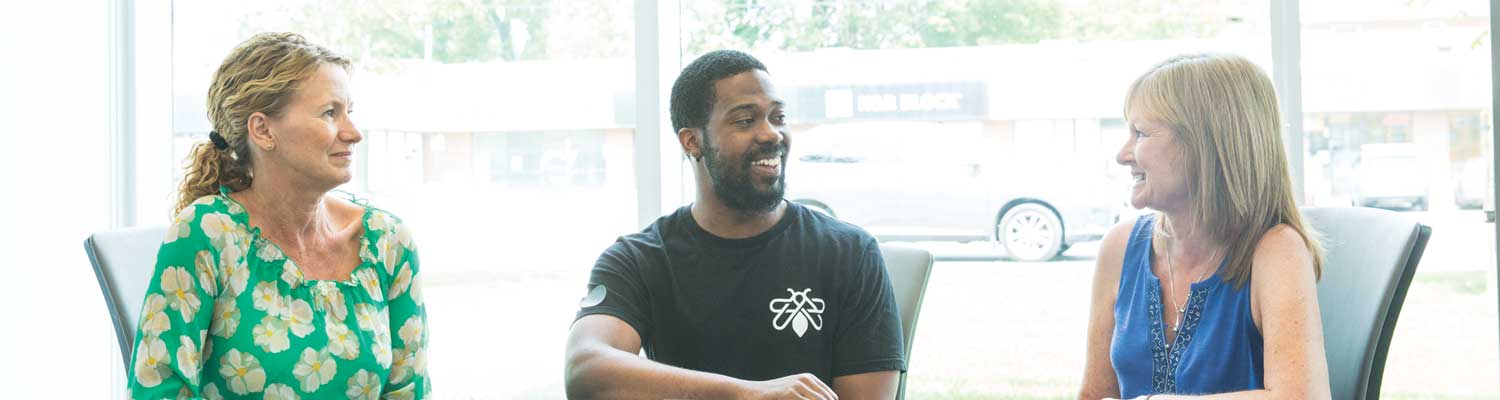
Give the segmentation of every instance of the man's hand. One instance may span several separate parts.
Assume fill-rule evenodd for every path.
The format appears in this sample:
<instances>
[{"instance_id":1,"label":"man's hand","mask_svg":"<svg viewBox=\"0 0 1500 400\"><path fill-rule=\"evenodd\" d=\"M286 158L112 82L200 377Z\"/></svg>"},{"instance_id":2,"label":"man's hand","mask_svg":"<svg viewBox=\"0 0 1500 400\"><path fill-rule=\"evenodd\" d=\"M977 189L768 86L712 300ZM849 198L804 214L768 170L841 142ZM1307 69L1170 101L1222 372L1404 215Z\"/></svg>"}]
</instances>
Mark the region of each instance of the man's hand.
<instances>
[{"instance_id":1,"label":"man's hand","mask_svg":"<svg viewBox=\"0 0 1500 400\"><path fill-rule=\"evenodd\" d=\"M770 400L793 399L818 400L834 400L838 398L834 391L815 376L809 373L803 373L767 381L748 382L741 387L737 398L745 400Z\"/></svg>"}]
</instances>

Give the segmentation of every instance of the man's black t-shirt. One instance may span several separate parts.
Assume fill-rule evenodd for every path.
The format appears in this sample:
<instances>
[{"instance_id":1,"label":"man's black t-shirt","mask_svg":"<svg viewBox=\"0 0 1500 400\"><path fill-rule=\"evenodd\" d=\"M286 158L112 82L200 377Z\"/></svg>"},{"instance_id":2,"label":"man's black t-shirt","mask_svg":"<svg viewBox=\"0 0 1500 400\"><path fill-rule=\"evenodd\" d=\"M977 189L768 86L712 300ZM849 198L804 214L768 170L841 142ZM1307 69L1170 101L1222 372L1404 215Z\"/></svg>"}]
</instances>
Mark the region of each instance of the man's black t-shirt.
<instances>
[{"instance_id":1,"label":"man's black t-shirt","mask_svg":"<svg viewBox=\"0 0 1500 400\"><path fill-rule=\"evenodd\" d=\"M591 274L588 292L575 319L594 314L614 315L635 328L649 358L673 366L750 380L767 380L800 373L812 373L830 385L835 377L877 371L904 370L902 330L892 288L877 242L863 230L790 202L782 219L768 231L747 239L726 239L712 235L698 225L687 206L661 218L641 232L623 236L600 256Z\"/></svg>"}]
</instances>

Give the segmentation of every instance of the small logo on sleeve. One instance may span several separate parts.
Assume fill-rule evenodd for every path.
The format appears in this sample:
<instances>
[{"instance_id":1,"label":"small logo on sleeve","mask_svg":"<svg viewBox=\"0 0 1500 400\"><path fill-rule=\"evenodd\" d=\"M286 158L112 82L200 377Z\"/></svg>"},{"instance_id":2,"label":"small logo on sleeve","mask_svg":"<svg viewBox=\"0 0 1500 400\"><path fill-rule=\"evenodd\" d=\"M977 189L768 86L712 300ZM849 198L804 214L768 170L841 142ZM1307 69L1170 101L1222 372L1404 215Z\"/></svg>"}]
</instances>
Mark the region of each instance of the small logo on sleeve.
<instances>
[{"instance_id":1,"label":"small logo on sleeve","mask_svg":"<svg viewBox=\"0 0 1500 400\"><path fill-rule=\"evenodd\" d=\"M606 286L600 284L591 289L587 295L580 300L580 308L587 308L596 306L600 304L604 301L607 294Z\"/></svg>"},{"instance_id":2,"label":"small logo on sleeve","mask_svg":"<svg viewBox=\"0 0 1500 400\"><path fill-rule=\"evenodd\" d=\"M809 326L820 331L823 324L822 314L825 310L825 302L821 299L809 297L810 288L799 292L788 287L787 291L791 294L786 298L780 298L772 299L769 304L770 311L774 314L772 324L773 328L779 331L790 325L799 338L805 334Z\"/></svg>"}]
</instances>

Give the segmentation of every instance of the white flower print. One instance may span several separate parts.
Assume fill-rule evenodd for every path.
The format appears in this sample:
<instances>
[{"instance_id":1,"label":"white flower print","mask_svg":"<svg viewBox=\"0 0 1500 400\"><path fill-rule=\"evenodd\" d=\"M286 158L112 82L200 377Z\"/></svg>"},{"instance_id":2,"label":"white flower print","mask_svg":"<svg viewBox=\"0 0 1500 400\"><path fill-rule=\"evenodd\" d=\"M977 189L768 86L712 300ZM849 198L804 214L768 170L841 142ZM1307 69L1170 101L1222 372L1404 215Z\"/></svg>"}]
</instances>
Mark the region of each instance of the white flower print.
<instances>
[{"instance_id":1,"label":"white flower print","mask_svg":"<svg viewBox=\"0 0 1500 400\"><path fill-rule=\"evenodd\" d=\"M234 335L240 322L241 313L235 303L238 298L231 296L222 296L215 301L214 317L211 322L210 331L213 335L226 339Z\"/></svg>"},{"instance_id":2,"label":"white flower print","mask_svg":"<svg viewBox=\"0 0 1500 400\"><path fill-rule=\"evenodd\" d=\"M280 316L284 311L283 299L274 281L268 281L257 284L253 293L253 307L257 310L263 311L270 316Z\"/></svg>"},{"instance_id":3,"label":"white flower print","mask_svg":"<svg viewBox=\"0 0 1500 400\"><path fill-rule=\"evenodd\" d=\"M373 213L368 221L368 225L371 231L379 232L388 230L393 224L391 217L387 214L382 212Z\"/></svg>"},{"instance_id":4,"label":"white flower print","mask_svg":"<svg viewBox=\"0 0 1500 400\"><path fill-rule=\"evenodd\" d=\"M422 288L423 288L422 281L423 279L421 275L417 275L412 278L411 288L409 289L410 293L410 298L416 305L420 306L424 303Z\"/></svg>"},{"instance_id":5,"label":"white flower print","mask_svg":"<svg viewBox=\"0 0 1500 400\"><path fill-rule=\"evenodd\" d=\"M346 326L344 322L330 319L325 319L327 339L327 351L334 355L347 360L352 360L358 357L360 348L353 331Z\"/></svg>"},{"instance_id":6,"label":"white flower print","mask_svg":"<svg viewBox=\"0 0 1500 400\"><path fill-rule=\"evenodd\" d=\"M223 397L215 383L211 382L206 384L202 392L204 400L223 400Z\"/></svg>"},{"instance_id":7,"label":"white flower print","mask_svg":"<svg viewBox=\"0 0 1500 400\"><path fill-rule=\"evenodd\" d=\"M300 400L300 398L290 386L279 384L272 384L267 387L263 399L266 400Z\"/></svg>"},{"instance_id":8,"label":"white flower print","mask_svg":"<svg viewBox=\"0 0 1500 400\"><path fill-rule=\"evenodd\" d=\"M417 347L422 345L423 333L423 325L420 317L414 314L403 324L398 333L405 347Z\"/></svg>"},{"instance_id":9,"label":"white flower print","mask_svg":"<svg viewBox=\"0 0 1500 400\"><path fill-rule=\"evenodd\" d=\"M229 215L221 213L207 213L202 216L200 225L205 235L211 239L213 243L221 245L238 241L238 234L239 230L238 226Z\"/></svg>"},{"instance_id":10,"label":"white flower print","mask_svg":"<svg viewBox=\"0 0 1500 400\"><path fill-rule=\"evenodd\" d=\"M248 267L238 247L231 246L222 248L220 254L220 270L221 288L227 291L232 296L237 296L244 292L248 283L249 275Z\"/></svg>"},{"instance_id":11,"label":"white flower print","mask_svg":"<svg viewBox=\"0 0 1500 400\"><path fill-rule=\"evenodd\" d=\"M417 376L425 377L427 374L427 353L424 346L416 349L412 358L409 362L409 365Z\"/></svg>"},{"instance_id":12,"label":"white flower print","mask_svg":"<svg viewBox=\"0 0 1500 400\"><path fill-rule=\"evenodd\" d=\"M395 352L390 369L390 374L389 381L393 384L399 384L404 382L414 376L425 376L427 363L425 348L421 347L413 347L405 350Z\"/></svg>"},{"instance_id":13,"label":"white flower print","mask_svg":"<svg viewBox=\"0 0 1500 400\"><path fill-rule=\"evenodd\" d=\"M353 400L376 400L380 394L381 388L381 383L375 374L364 370L360 370L349 378L346 394L347 398Z\"/></svg>"},{"instance_id":14,"label":"white flower print","mask_svg":"<svg viewBox=\"0 0 1500 400\"><path fill-rule=\"evenodd\" d=\"M254 337L253 342L264 350L269 353L277 353L286 350L289 346L289 341L287 329L287 324L278 317L272 316L266 316L262 321L253 328L253 333Z\"/></svg>"},{"instance_id":15,"label":"white flower print","mask_svg":"<svg viewBox=\"0 0 1500 400\"><path fill-rule=\"evenodd\" d=\"M268 243L267 244L260 246L256 253L257 257L266 262L273 262L285 258L284 254L275 246Z\"/></svg>"},{"instance_id":16,"label":"white flower print","mask_svg":"<svg viewBox=\"0 0 1500 400\"><path fill-rule=\"evenodd\" d=\"M383 298L381 284L376 272L370 268L361 268L353 276L368 293L372 299L379 299Z\"/></svg>"},{"instance_id":17,"label":"white flower print","mask_svg":"<svg viewBox=\"0 0 1500 400\"><path fill-rule=\"evenodd\" d=\"M388 381L393 385L398 385L406 382L411 376L411 364L414 353L410 351L397 351L393 353L393 358L389 372Z\"/></svg>"},{"instance_id":18,"label":"white flower print","mask_svg":"<svg viewBox=\"0 0 1500 400\"><path fill-rule=\"evenodd\" d=\"M200 250L195 257L195 271L198 278L198 283L205 291L209 297L215 297L218 293L218 288L217 281L215 276L216 264L211 253L207 250Z\"/></svg>"},{"instance_id":19,"label":"white flower print","mask_svg":"<svg viewBox=\"0 0 1500 400\"><path fill-rule=\"evenodd\" d=\"M191 222L196 216L196 210L191 206L184 208L174 216L171 222L169 223L167 232L163 244L169 244L174 242L179 239L188 237L191 233Z\"/></svg>"},{"instance_id":20,"label":"white flower print","mask_svg":"<svg viewBox=\"0 0 1500 400\"><path fill-rule=\"evenodd\" d=\"M192 208L193 206L204 205L211 205L215 204L218 200L216 196L211 195L207 195L195 199L191 202L187 208Z\"/></svg>"},{"instance_id":21,"label":"white flower print","mask_svg":"<svg viewBox=\"0 0 1500 400\"><path fill-rule=\"evenodd\" d=\"M386 393L381 396L381 400L413 400L415 397L414 391L416 387L413 385L407 385L409 386L390 392Z\"/></svg>"},{"instance_id":22,"label":"white flower print","mask_svg":"<svg viewBox=\"0 0 1500 400\"><path fill-rule=\"evenodd\" d=\"M412 244L412 235L410 230L405 224L397 224L392 234L396 237L397 242L406 250L411 250Z\"/></svg>"},{"instance_id":23,"label":"white flower print","mask_svg":"<svg viewBox=\"0 0 1500 400\"><path fill-rule=\"evenodd\" d=\"M396 277L391 286L391 289L387 297L387 301L393 301L408 289L411 284L412 278L410 263L403 263L400 269L400 273Z\"/></svg>"},{"instance_id":24,"label":"white flower print","mask_svg":"<svg viewBox=\"0 0 1500 400\"><path fill-rule=\"evenodd\" d=\"M191 338L182 334L179 338L180 342L176 354L178 368L182 375L188 379L191 383L198 383L201 361L200 353Z\"/></svg>"},{"instance_id":25,"label":"white flower print","mask_svg":"<svg viewBox=\"0 0 1500 400\"><path fill-rule=\"evenodd\" d=\"M293 368L294 377L300 382L302 391L306 393L313 393L319 388L333 379L337 372L337 365L335 360L327 351L316 351L310 348L305 348L302 353L300 358Z\"/></svg>"},{"instance_id":26,"label":"white flower print","mask_svg":"<svg viewBox=\"0 0 1500 400\"><path fill-rule=\"evenodd\" d=\"M205 337L200 343L202 343L202 348L200 352L200 372L202 367L202 360L209 358L213 353L213 341L209 340ZM205 333L207 331L201 331Z\"/></svg>"},{"instance_id":27,"label":"white flower print","mask_svg":"<svg viewBox=\"0 0 1500 400\"><path fill-rule=\"evenodd\" d=\"M348 313L348 307L345 302L344 296L341 290L336 287L337 283L326 281L321 281L317 283L318 287L313 291L315 302L324 310L328 312L327 316L339 321L344 321Z\"/></svg>"},{"instance_id":28,"label":"white flower print","mask_svg":"<svg viewBox=\"0 0 1500 400\"><path fill-rule=\"evenodd\" d=\"M389 234L383 236L377 241L376 250L379 254L388 275L394 275L396 267L401 260L402 253L404 249L398 242L398 239Z\"/></svg>"},{"instance_id":29,"label":"white flower print","mask_svg":"<svg viewBox=\"0 0 1500 400\"><path fill-rule=\"evenodd\" d=\"M168 306L172 309L180 312L184 322L192 322L201 304L194 287L194 278L182 267L168 267L163 272L160 278L160 290L165 294Z\"/></svg>"},{"instance_id":30,"label":"white flower print","mask_svg":"<svg viewBox=\"0 0 1500 400\"><path fill-rule=\"evenodd\" d=\"M299 268L290 260L282 264L283 273L280 278L284 281L288 283L289 287L295 289L301 286L301 285L305 280Z\"/></svg>"},{"instance_id":31,"label":"white flower print","mask_svg":"<svg viewBox=\"0 0 1500 400\"><path fill-rule=\"evenodd\" d=\"M376 332L371 347L371 352L380 366L384 368L389 368L392 362L393 356L391 346L391 339L388 330L384 332Z\"/></svg>"},{"instance_id":32,"label":"white flower print","mask_svg":"<svg viewBox=\"0 0 1500 400\"><path fill-rule=\"evenodd\" d=\"M357 321L359 328L363 330L372 332L389 331L389 319L387 311L370 304L355 304Z\"/></svg>"},{"instance_id":33,"label":"white flower print","mask_svg":"<svg viewBox=\"0 0 1500 400\"><path fill-rule=\"evenodd\" d=\"M305 337L315 329L312 323L313 317L312 310L308 302L300 299L293 300L289 297L283 300L283 303L288 305L286 313L282 316L286 321L291 332L298 337Z\"/></svg>"},{"instance_id":34,"label":"white flower print","mask_svg":"<svg viewBox=\"0 0 1500 400\"><path fill-rule=\"evenodd\" d=\"M143 311L140 317L140 334L149 336L160 334L170 328L170 321L164 311L166 307L166 298L159 294L151 294L145 300L143 307Z\"/></svg>"},{"instance_id":35,"label":"white flower print","mask_svg":"<svg viewBox=\"0 0 1500 400\"><path fill-rule=\"evenodd\" d=\"M360 249L360 257L361 261L368 263L377 263L378 259L375 257L368 244L368 240L363 240Z\"/></svg>"},{"instance_id":36,"label":"white flower print","mask_svg":"<svg viewBox=\"0 0 1500 400\"><path fill-rule=\"evenodd\" d=\"M165 376L171 376L168 367L170 359L164 343L159 337L152 335L142 338L136 349L134 371L136 381L144 387L150 388L159 385Z\"/></svg>"},{"instance_id":37,"label":"white flower print","mask_svg":"<svg viewBox=\"0 0 1500 400\"><path fill-rule=\"evenodd\" d=\"M225 380L231 392L242 395L246 395L250 393L261 392L265 386L266 375L259 361L252 355L240 352L236 349L230 349L221 360L220 374Z\"/></svg>"}]
</instances>

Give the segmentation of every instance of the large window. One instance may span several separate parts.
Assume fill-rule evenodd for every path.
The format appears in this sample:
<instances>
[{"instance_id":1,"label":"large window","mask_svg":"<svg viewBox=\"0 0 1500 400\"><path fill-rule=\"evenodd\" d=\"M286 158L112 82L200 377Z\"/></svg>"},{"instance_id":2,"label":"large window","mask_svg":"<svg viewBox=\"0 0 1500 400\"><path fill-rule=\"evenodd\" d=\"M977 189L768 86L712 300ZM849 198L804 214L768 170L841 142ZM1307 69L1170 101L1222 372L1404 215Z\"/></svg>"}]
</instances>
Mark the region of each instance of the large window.
<instances>
[{"instance_id":1,"label":"large window","mask_svg":"<svg viewBox=\"0 0 1500 400\"><path fill-rule=\"evenodd\" d=\"M909 242L933 250L940 259L932 274L913 351L907 389L908 398L1073 398L1082 375L1088 297L1099 236L1118 220L1135 215L1125 206L1129 176L1113 159L1127 135L1121 112L1128 83L1154 64L1178 53L1210 51L1241 53L1270 70L1269 5L1263 1L1063 1L872 0L824 2L683 2L681 44L683 63L718 47L747 50L763 60L789 109L792 160L787 167L788 197L859 225L884 240Z\"/></svg>"},{"instance_id":2,"label":"large window","mask_svg":"<svg viewBox=\"0 0 1500 400\"><path fill-rule=\"evenodd\" d=\"M355 121L365 137L356 150L355 180L341 188L401 217L413 227L423 260L431 333L431 374L439 377L438 389L448 398L560 397L561 351L574 308L595 257L618 235L635 229L633 7L623 1L294 1L274 2L175 2L173 13L174 160L182 160L191 144L205 140L209 129L203 104L212 73L234 45L260 31L295 31L354 60Z\"/></svg>"},{"instance_id":3,"label":"large window","mask_svg":"<svg viewBox=\"0 0 1500 400\"><path fill-rule=\"evenodd\" d=\"M1382 388L1384 398L1491 398L1500 395L1496 308L1494 231L1480 208L1493 208L1492 190L1491 53L1489 11L1485 2L1379 0L1375 1L1306 1L1301 6L1301 66L1303 87L1304 177L1307 204L1326 207L1373 206L1409 213L1434 229L1401 314L1391 346Z\"/></svg>"},{"instance_id":4,"label":"large window","mask_svg":"<svg viewBox=\"0 0 1500 400\"><path fill-rule=\"evenodd\" d=\"M0 14L6 50L41 62L3 67L6 137L25 145L3 149L5 187L16 187L5 244L47 238L39 248L4 247L18 267L4 303L47 301L61 311L22 308L17 322L81 315L47 330L5 329L4 343L22 343L6 364L1 379L57 369L87 375L116 371L110 387L79 385L59 377L1 385L39 391L28 397L90 397L125 384L116 359L57 357L58 351L113 349L77 241L109 226L165 224L187 150L210 131L203 104L212 73L235 45L259 31L295 31L354 60L355 121L366 136L356 150L355 179L342 189L400 216L413 227L423 259L432 344L429 365L442 398L561 398L564 339L596 256L618 236L691 199L692 179L666 126L663 92L640 78L656 68L668 85L682 65L712 49L744 49L763 60L788 106L793 140L788 171L788 197L853 222L882 238L931 249L937 256L911 361L907 398L1074 398L1082 373L1088 295L1101 233L1115 222L1138 214L1124 204L1130 177L1113 159L1128 133L1120 112L1127 84L1149 67L1174 54L1209 51L1243 54L1277 77L1282 96L1296 96L1300 122L1287 124L1304 206L1371 206L1401 211L1435 230L1401 314L1384 375L1384 398L1463 399L1500 397L1495 236L1483 210L1494 210L1490 10L1484 2L1432 0L785 0L665 1L668 11L647 0L321 0L139 2L103 0L109 11L38 5L36 12ZM58 254L73 254L73 267L47 270ZM1299 25L1270 10L1295 6ZM79 29L50 27L60 18ZM13 125L28 116L47 123Z\"/></svg>"}]
</instances>

